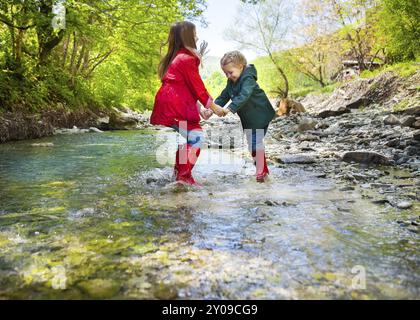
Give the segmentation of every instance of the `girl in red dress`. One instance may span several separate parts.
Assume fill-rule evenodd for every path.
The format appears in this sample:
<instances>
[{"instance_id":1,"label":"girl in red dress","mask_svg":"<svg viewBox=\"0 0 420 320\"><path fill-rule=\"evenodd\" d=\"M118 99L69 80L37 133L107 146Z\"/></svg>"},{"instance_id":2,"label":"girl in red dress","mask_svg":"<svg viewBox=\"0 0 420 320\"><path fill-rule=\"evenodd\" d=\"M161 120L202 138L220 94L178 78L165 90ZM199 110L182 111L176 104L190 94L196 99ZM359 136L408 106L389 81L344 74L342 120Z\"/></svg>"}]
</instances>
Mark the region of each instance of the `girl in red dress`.
<instances>
[{"instance_id":1,"label":"girl in red dress","mask_svg":"<svg viewBox=\"0 0 420 320\"><path fill-rule=\"evenodd\" d=\"M159 67L159 74L162 84L155 98L155 102L150 121L152 125L162 125L173 128L186 139L187 143L178 147L174 171L177 181L189 184L196 184L191 172L199 156L204 137L200 123L200 115L205 119L209 118L213 112L220 116L224 115L223 109L214 103L200 76L198 68L201 62L201 55L197 50L197 44L196 28L193 23L185 21L176 23L171 26L168 41L168 51L161 61ZM205 110L201 110L198 101L204 106Z\"/></svg>"}]
</instances>

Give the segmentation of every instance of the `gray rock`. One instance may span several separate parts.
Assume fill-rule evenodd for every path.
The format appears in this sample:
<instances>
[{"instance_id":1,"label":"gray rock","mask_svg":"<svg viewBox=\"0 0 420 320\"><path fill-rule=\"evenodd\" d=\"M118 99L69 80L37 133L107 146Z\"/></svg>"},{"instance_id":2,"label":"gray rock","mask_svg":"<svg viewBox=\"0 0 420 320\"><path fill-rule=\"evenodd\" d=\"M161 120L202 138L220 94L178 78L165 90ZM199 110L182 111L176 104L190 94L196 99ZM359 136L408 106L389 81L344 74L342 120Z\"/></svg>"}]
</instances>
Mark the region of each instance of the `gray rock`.
<instances>
[{"instance_id":1,"label":"gray rock","mask_svg":"<svg viewBox=\"0 0 420 320\"><path fill-rule=\"evenodd\" d=\"M86 133L90 131L87 129L80 129L76 127L78 126L73 126L73 128L72 129L64 128L60 129L56 129L54 132L54 134L75 134Z\"/></svg>"},{"instance_id":2,"label":"gray rock","mask_svg":"<svg viewBox=\"0 0 420 320\"><path fill-rule=\"evenodd\" d=\"M401 156L396 159L396 164L399 165L400 165L407 162L409 159L409 157L405 156Z\"/></svg>"},{"instance_id":3,"label":"gray rock","mask_svg":"<svg viewBox=\"0 0 420 320\"><path fill-rule=\"evenodd\" d=\"M414 122L411 126L416 129L420 129L420 120L416 120L416 122Z\"/></svg>"},{"instance_id":4,"label":"gray rock","mask_svg":"<svg viewBox=\"0 0 420 320\"><path fill-rule=\"evenodd\" d=\"M338 122L336 122L330 126L326 129L325 128L324 133L329 134L333 134L340 131L340 125L342 125Z\"/></svg>"},{"instance_id":5,"label":"gray rock","mask_svg":"<svg viewBox=\"0 0 420 320\"><path fill-rule=\"evenodd\" d=\"M298 131L301 132L302 132L315 129L316 125L317 127L318 122L315 120L307 118L305 118L299 123L298 127Z\"/></svg>"},{"instance_id":6,"label":"gray rock","mask_svg":"<svg viewBox=\"0 0 420 320\"><path fill-rule=\"evenodd\" d=\"M401 226L406 227L410 225L411 225L410 221L398 220L397 219L397 223Z\"/></svg>"},{"instance_id":7,"label":"gray rock","mask_svg":"<svg viewBox=\"0 0 420 320\"><path fill-rule=\"evenodd\" d=\"M413 135L413 138L418 141L420 141L420 130L416 131L415 131Z\"/></svg>"},{"instance_id":8,"label":"gray rock","mask_svg":"<svg viewBox=\"0 0 420 320\"><path fill-rule=\"evenodd\" d=\"M307 141L320 141L320 138L317 136L310 134L304 134L300 136L299 136L298 140L302 142Z\"/></svg>"},{"instance_id":9,"label":"gray rock","mask_svg":"<svg viewBox=\"0 0 420 320\"><path fill-rule=\"evenodd\" d=\"M94 127L90 127L89 130L89 132L92 132L103 133L103 131L99 129Z\"/></svg>"},{"instance_id":10,"label":"gray rock","mask_svg":"<svg viewBox=\"0 0 420 320\"><path fill-rule=\"evenodd\" d=\"M415 233L419 233L419 232L417 227L416 227L411 226L406 229L409 231Z\"/></svg>"},{"instance_id":11,"label":"gray rock","mask_svg":"<svg viewBox=\"0 0 420 320\"><path fill-rule=\"evenodd\" d=\"M96 123L96 127L103 129L105 129L109 128L110 117L108 116L104 117L102 117L97 119Z\"/></svg>"},{"instance_id":12,"label":"gray rock","mask_svg":"<svg viewBox=\"0 0 420 320\"><path fill-rule=\"evenodd\" d=\"M372 200L372 203L375 204L381 205L389 203L389 200L387 199L379 199L375 200Z\"/></svg>"},{"instance_id":13,"label":"gray rock","mask_svg":"<svg viewBox=\"0 0 420 320\"><path fill-rule=\"evenodd\" d=\"M351 152L347 152L343 155L342 160L346 162L353 162L365 164L381 164L386 165L390 164L390 160L388 158L381 154L375 152L369 151L349 151Z\"/></svg>"},{"instance_id":14,"label":"gray rock","mask_svg":"<svg viewBox=\"0 0 420 320\"><path fill-rule=\"evenodd\" d=\"M355 190L355 187L351 186L345 186L347 187L340 188L339 191L351 191Z\"/></svg>"},{"instance_id":15,"label":"gray rock","mask_svg":"<svg viewBox=\"0 0 420 320\"><path fill-rule=\"evenodd\" d=\"M360 97L354 101L346 105L347 109L357 109L363 106L364 107L369 105L373 101L369 101L371 100L364 97Z\"/></svg>"},{"instance_id":16,"label":"gray rock","mask_svg":"<svg viewBox=\"0 0 420 320\"><path fill-rule=\"evenodd\" d=\"M418 147L414 146L410 146L405 149L405 154L408 156L413 156L420 155L420 151Z\"/></svg>"},{"instance_id":17,"label":"gray rock","mask_svg":"<svg viewBox=\"0 0 420 320\"><path fill-rule=\"evenodd\" d=\"M413 116L407 116L401 119L401 125L404 127L410 127L416 122L416 118Z\"/></svg>"},{"instance_id":18,"label":"gray rock","mask_svg":"<svg viewBox=\"0 0 420 320\"><path fill-rule=\"evenodd\" d=\"M315 163L316 161L314 158L308 155L303 155L296 154L298 155L283 155L276 158L276 159L279 163L288 164L308 164Z\"/></svg>"},{"instance_id":19,"label":"gray rock","mask_svg":"<svg viewBox=\"0 0 420 320\"><path fill-rule=\"evenodd\" d=\"M33 147L54 147L54 144L52 143L34 143L30 145Z\"/></svg>"},{"instance_id":20,"label":"gray rock","mask_svg":"<svg viewBox=\"0 0 420 320\"><path fill-rule=\"evenodd\" d=\"M408 209L412 207L413 206L412 202L408 201L402 201L396 204L397 208L402 209Z\"/></svg>"},{"instance_id":21,"label":"gray rock","mask_svg":"<svg viewBox=\"0 0 420 320\"><path fill-rule=\"evenodd\" d=\"M327 129L330 125L328 123L320 122L316 125L315 129Z\"/></svg>"},{"instance_id":22,"label":"gray rock","mask_svg":"<svg viewBox=\"0 0 420 320\"><path fill-rule=\"evenodd\" d=\"M346 113L350 113L351 111L344 106L339 106L341 107L336 107L338 108L324 110L318 113L317 116L324 119L330 117L339 116Z\"/></svg>"},{"instance_id":23,"label":"gray rock","mask_svg":"<svg viewBox=\"0 0 420 320\"><path fill-rule=\"evenodd\" d=\"M404 110L402 113L406 115L409 115L420 116L420 106L416 106L416 107L409 108Z\"/></svg>"},{"instance_id":24,"label":"gray rock","mask_svg":"<svg viewBox=\"0 0 420 320\"><path fill-rule=\"evenodd\" d=\"M113 108L113 113L111 113L109 120L108 128L106 129L115 130L127 130L134 129L137 127L139 120L137 116L137 115L130 113L126 113L119 110L115 108Z\"/></svg>"},{"instance_id":25,"label":"gray rock","mask_svg":"<svg viewBox=\"0 0 420 320\"><path fill-rule=\"evenodd\" d=\"M318 173L314 175L314 177L319 178L326 178L327 176L327 174L325 173Z\"/></svg>"},{"instance_id":26,"label":"gray rock","mask_svg":"<svg viewBox=\"0 0 420 320\"><path fill-rule=\"evenodd\" d=\"M70 216L74 218L81 218L91 216L95 213L95 209L93 208L84 208L82 209L71 213Z\"/></svg>"},{"instance_id":27,"label":"gray rock","mask_svg":"<svg viewBox=\"0 0 420 320\"><path fill-rule=\"evenodd\" d=\"M399 119L395 116L391 114L391 115L386 116L383 120L384 124L389 125L400 125L401 123Z\"/></svg>"},{"instance_id":28,"label":"gray rock","mask_svg":"<svg viewBox=\"0 0 420 320\"><path fill-rule=\"evenodd\" d=\"M385 143L385 146L395 148L399 146L400 144L400 140L398 137L397 139L393 139Z\"/></svg>"}]
</instances>

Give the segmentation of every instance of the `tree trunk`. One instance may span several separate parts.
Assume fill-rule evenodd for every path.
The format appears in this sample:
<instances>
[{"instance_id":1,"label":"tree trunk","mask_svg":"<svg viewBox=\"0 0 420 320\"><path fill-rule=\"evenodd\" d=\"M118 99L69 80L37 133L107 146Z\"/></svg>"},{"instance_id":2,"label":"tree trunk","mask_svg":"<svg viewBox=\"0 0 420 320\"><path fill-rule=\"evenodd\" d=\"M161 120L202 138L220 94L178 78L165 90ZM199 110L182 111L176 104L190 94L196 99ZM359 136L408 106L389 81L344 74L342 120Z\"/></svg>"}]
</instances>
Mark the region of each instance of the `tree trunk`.
<instances>
[{"instance_id":1,"label":"tree trunk","mask_svg":"<svg viewBox=\"0 0 420 320\"><path fill-rule=\"evenodd\" d=\"M106 60L114 51L114 49L112 49L103 55L102 56L98 62L96 62L88 72L85 77L85 79L89 79L92 75L96 68Z\"/></svg>"},{"instance_id":2,"label":"tree trunk","mask_svg":"<svg viewBox=\"0 0 420 320\"><path fill-rule=\"evenodd\" d=\"M20 66L22 62L22 52L23 42L24 30L18 30L18 33L15 42L15 61L18 66Z\"/></svg>"},{"instance_id":3,"label":"tree trunk","mask_svg":"<svg viewBox=\"0 0 420 320\"><path fill-rule=\"evenodd\" d=\"M319 78L318 80L322 87L324 87L327 85L324 83L323 76L323 70L322 66L319 66Z\"/></svg>"},{"instance_id":4,"label":"tree trunk","mask_svg":"<svg viewBox=\"0 0 420 320\"><path fill-rule=\"evenodd\" d=\"M12 55L13 59L15 60L16 55L15 38L16 38L15 33L15 29L13 27L9 27L9 30L11 38Z\"/></svg>"},{"instance_id":5,"label":"tree trunk","mask_svg":"<svg viewBox=\"0 0 420 320\"><path fill-rule=\"evenodd\" d=\"M74 75L75 77L78 72L82 63L83 57L84 59L86 48L86 42L84 38L83 37L81 41L82 45L82 48L81 48L77 63L74 69L74 72L73 77Z\"/></svg>"},{"instance_id":6,"label":"tree trunk","mask_svg":"<svg viewBox=\"0 0 420 320\"><path fill-rule=\"evenodd\" d=\"M45 21L37 26L37 30L39 49L39 58L38 65L45 65L53 49L60 43L64 36L66 30L60 30L58 34L55 34L52 26L51 25L50 13L52 12L52 5L53 1L49 0L40 0L39 11L44 17Z\"/></svg>"},{"instance_id":7,"label":"tree trunk","mask_svg":"<svg viewBox=\"0 0 420 320\"><path fill-rule=\"evenodd\" d=\"M86 48L85 52L83 59L83 63L81 73L85 76L89 68L89 67L90 50Z\"/></svg>"},{"instance_id":8,"label":"tree trunk","mask_svg":"<svg viewBox=\"0 0 420 320\"><path fill-rule=\"evenodd\" d=\"M63 55L61 65L63 67L65 67L66 62L68 54L68 50L70 42L70 39L71 35L69 34L67 38L64 42L63 47Z\"/></svg>"},{"instance_id":9,"label":"tree trunk","mask_svg":"<svg viewBox=\"0 0 420 320\"><path fill-rule=\"evenodd\" d=\"M69 68L72 75L73 75L75 71L74 72L75 66L75 62L78 49L78 44L77 39L76 32L73 32L73 47L70 61L70 65Z\"/></svg>"},{"instance_id":10,"label":"tree trunk","mask_svg":"<svg viewBox=\"0 0 420 320\"><path fill-rule=\"evenodd\" d=\"M280 74L283 79L285 83L285 89L280 91L282 91L283 98L287 98L288 97L289 87L289 82L285 73L282 68L278 65L271 52L269 50L269 56L271 60L274 64L276 68Z\"/></svg>"},{"instance_id":11,"label":"tree trunk","mask_svg":"<svg viewBox=\"0 0 420 320\"><path fill-rule=\"evenodd\" d=\"M44 66L47 62L50 56L52 51L61 41L64 36L65 32L64 30L60 30L60 32L55 36L51 37L47 37L41 36L39 43L39 64Z\"/></svg>"}]
</instances>

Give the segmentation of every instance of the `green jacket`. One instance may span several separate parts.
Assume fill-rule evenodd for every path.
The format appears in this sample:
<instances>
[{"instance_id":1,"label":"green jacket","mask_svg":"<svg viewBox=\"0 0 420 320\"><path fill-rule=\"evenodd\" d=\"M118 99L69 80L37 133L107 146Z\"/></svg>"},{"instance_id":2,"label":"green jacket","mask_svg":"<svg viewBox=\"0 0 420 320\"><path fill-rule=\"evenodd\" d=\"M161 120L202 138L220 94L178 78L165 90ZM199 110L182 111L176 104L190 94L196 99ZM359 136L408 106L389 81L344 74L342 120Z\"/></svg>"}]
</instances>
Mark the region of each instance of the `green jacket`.
<instances>
[{"instance_id":1,"label":"green jacket","mask_svg":"<svg viewBox=\"0 0 420 320\"><path fill-rule=\"evenodd\" d=\"M257 83L257 71L254 65L250 64L245 69L236 83L228 80L226 87L215 101L215 103L221 106L225 106L232 99L232 103L227 107L234 113L238 113L241 120L242 126L245 129L262 129L266 127L275 116L275 111L265 93L259 86Z\"/></svg>"}]
</instances>

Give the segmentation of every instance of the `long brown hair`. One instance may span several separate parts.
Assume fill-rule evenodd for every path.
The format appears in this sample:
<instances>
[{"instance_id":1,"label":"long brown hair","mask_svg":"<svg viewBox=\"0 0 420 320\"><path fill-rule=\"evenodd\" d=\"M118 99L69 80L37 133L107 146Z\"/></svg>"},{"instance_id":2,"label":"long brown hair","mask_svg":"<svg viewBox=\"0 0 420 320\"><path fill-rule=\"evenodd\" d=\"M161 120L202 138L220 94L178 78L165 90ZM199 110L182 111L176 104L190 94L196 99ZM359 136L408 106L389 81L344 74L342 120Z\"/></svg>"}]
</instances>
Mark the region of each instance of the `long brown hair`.
<instances>
[{"instance_id":1,"label":"long brown hair","mask_svg":"<svg viewBox=\"0 0 420 320\"><path fill-rule=\"evenodd\" d=\"M179 49L185 48L196 54L201 59L197 51L197 47L195 39L195 34L196 26L192 22L186 21L177 22L172 25L170 29L169 36L167 41L164 45L168 44L168 51L161 61L159 65L158 73L161 80L163 78L169 66L175 57Z\"/></svg>"}]
</instances>

